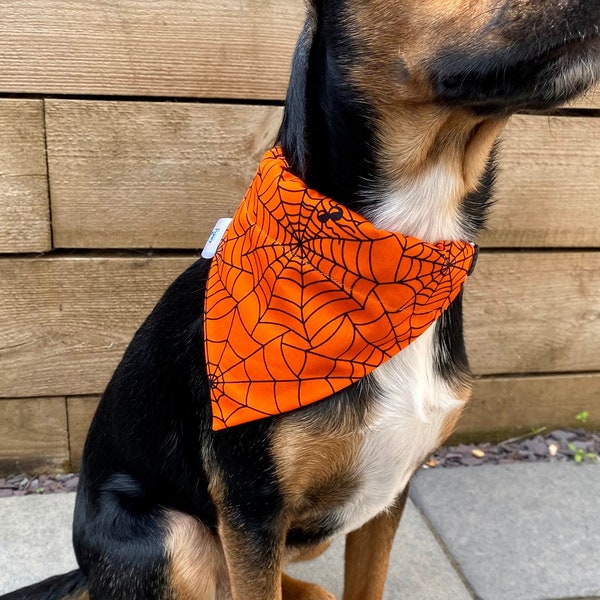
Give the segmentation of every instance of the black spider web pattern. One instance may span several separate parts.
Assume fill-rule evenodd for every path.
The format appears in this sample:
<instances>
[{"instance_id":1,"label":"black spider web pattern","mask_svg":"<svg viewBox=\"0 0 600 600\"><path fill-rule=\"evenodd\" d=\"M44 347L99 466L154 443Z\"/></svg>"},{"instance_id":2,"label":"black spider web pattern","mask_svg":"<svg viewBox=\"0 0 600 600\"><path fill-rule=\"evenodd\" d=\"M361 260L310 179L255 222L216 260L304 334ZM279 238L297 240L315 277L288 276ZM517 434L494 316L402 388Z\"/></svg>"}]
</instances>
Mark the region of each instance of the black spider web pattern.
<instances>
[{"instance_id":1,"label":"black spider web pattern","mask_svg":"<svg viewBox=\"0 0 600 600\"><path fill-rule=\"evenodd\" d=\"M205 347L212 398L215 429L295 409L323 398L365 376L421 335L439 316L459 292L473 262L474 246L465 242L444 242L434 245L410 237L378 230L357 214L310 189L288 171L280 150L276 149L267 154L217 252L209 275L205 316Z\"/></svg>"}]
</instances>

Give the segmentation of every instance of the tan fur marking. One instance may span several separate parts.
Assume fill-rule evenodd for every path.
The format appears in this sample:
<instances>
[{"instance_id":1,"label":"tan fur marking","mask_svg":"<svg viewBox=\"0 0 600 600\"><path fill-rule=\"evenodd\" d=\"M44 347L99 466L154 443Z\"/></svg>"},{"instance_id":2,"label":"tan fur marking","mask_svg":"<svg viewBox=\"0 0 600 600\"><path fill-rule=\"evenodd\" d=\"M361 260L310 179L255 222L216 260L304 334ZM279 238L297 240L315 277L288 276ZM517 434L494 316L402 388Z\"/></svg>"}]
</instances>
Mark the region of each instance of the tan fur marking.
<instances>
[{"instance_id":1,"label":"tan fur marking","mask_svg":"<svg viewBox=\"0 0 600 600\"><path fill-rule=\"evenodd\" d=\"M257 548L246 533L240 530L239 522L235 522L235 516L227 505L225 487L222 474L209 455L205 460L209 477L209 491L217 509L219 520L218 528L220 545L228 578L228 590L223 599L244 600L281 600L281 580L284 552L285 527L279 518L279 524L272 524L281 535L279 540L272 540L277 546L268 548L271 556L266 556L265 549ZM217 600L222 600L221 595L217 595Z\"/></svg>"},{"instance_id":2,"label":"tan fur marking","mask_svg":"<svg viewBox=\"0 0 600 600\"><path fill-rule=\"evenodd\" d=\"M89 600L89 593L85 590L83 591L77 593L77 594L64 599L65 600Z\"/></svg>"},{"instance_id":3,"label":"tan fur marking","mask_svg":"<svg viewBox=\"0 0 600 600\"><path fill-rule=\"evenodd\" d=\"M485 121L476 128L472 137L466 147L463 165L463 176L465 183L466 191L472 191L476 189L480 180L481 175L487 164L490 153L495 143L508 121L508 118L492 119Z\"/></svg>"},{"instance_id":4,"label":"tan fur marking","mask_svg":"<svg viewBox=\"0 0 600 600\"><path fill-rule=\"evenodd\" d=\"M455 47L461 43L468 47L475 34L483 29L493 16L498 4L495 0L473 0L469 3L462 0L416 0L397 2L386 0L372 0L362 3L353 3L344 18L354 43L361 48L361 64L354 65L350 77L376 106L394 105L399 98L409 101L424 102L433 100L433 93L426 74L425 64L435 54L436 50L449 46ZM490 39L489 46L495 42Z\"/></svg>"},{"instance_id":5,"label":"tan fur marking","mask_svg":"<svg viewBox=\"0 0 600 600\"><path fill-rule=\"evenodd\" d=\"M453 112L432 104L410 107L399 105L395 107L385 108L381 115L380 140L380 160L387 178L396 188L410 183L422 176L435 164L444 166L449 173L454 173L457 186L449 190L447 205L439 209L453 212L466 193L476 191L493 146L509 119L482 119L458 110Z\"/></svg>"},{"instance_id":6,"label":"tan fur marking","mask_svg":"<svg viewBox=\"0 0 600 600\"><path fill-rule=\"evenodd\" d=\"M408 489L406 489L392 508L376 517L358 529L347 536L346 549L344 595L342 600L382 600L388 568L390 552L393 544L395 534L406 503Z\"/></svg>"},{"instance_id":7,"label":"tan fur marking","mask_svg":"<svg viewBox=\"0 0 600 600\"><path fill-rule=\"evenodd\" d=\"M457 424L461 416L466 404L463 404L457 409L448 413L443 422L440 429L440 433L438 441L439 445L443 444L454 432Z\"/></svg>"},{"instance_id":8,"label":"tan fur marking","mask_svg":"<svg viewBox=\"0 0 600 600\"><path fill-rule=\"evenodd\" d=\"M236 600L282 600L282 562L283 548L276 548L273 556L269 557L259 554L259 550L254 551L245 535L236 529L222 522L219 527L220 535L224 550L230 579L232 597Z\"/></svg>"},{"instance_id":9,"label":"tan fur marking","mask_svg":"<svg viewBox=\"0 0 600 600\"><path fill-rule=\"evenodd\" d=\"M348 428L342 431L325 429L323 425L293 417L283 420L274 436L272 449L279 479L288 511L288 520L291 526L304 513L311 513L315 510L322 511L329 506L333 508L342 505L352 493L356 483L354 475L357 465L362 437L360 433L360 424L348 424Z\"/></svg>"},{"instance_id":10,"label":"tan fur marking","mask_svg":"<svg viewBox=\"0 0 600 600\"><path fill-rule=\"evenodd\" d=\"M318 585L298 580L284 574L282 580L282 596L283 600L335 600L335 596Z\"/></svg>"},{"instance_id":11,"label":"tan fur marking","mask_svg":"<svg viewBox=\"0 0 600 600\"><path fill-rule=\"evenodd\" d=\"M474 34L480 35L500 7L498 0L408 0L401 2L386 0L372 0L363 3L355 2L343 17L349 34L360 51L360 58L347 73L349 79L374 110L380 149L378 159L389 182L397 189L424 175L433 164L444 166L461 184L461 188L453 190L448 207L439 209L452 211L463 196L477 187L493 144L506 122L502 119L489 121L458 108L454 109L437 105L428 73L428 62L443 47L471 46ZM505 45L505 41L491 37L486 40L486 48Z\"/></svg>"},{"instance_id":12,"label":"tan fur marking","mask_svg":"<svg viewBox=\"0 0 600 600\"><path fill-rule=\"evenodd\" d=\"M434 163L444 163L453 171L461 169L466 147L471 138L473 131L482 121L466 114L458 114L433 104L425 104L417 106L406 105L399 102L395 107L384 107L379 111L381 123L379 137L381 147L385 149L381 156L382 163L387 175L395 181L409 182L420 176Z\"/></svg>"},{"instance_id":13,"label":"tan fur marking","mask_svg":"<svg viewBox=\"0 0 600 600\"><path fill-rule=\"evenodd\" d=\"M213 536L207 528L195 518L178 512L171 512L167 518L168 527L167 548L169 558L170 580L174 600L215 600L219 597L218 590L227 587L228 578L224 555L219 540Z\"/></svg>"},{"instance_id":14,"label":"tan fur marking","mask_svg":"<svg viewBox=\"0 0 600 600\"><path fill-rule=\"evenodd\" d=\"M464 410L470 399L472 391L472 387L471 380L462 384L458 384L454 386L453 391L455 397L463 403L459 407L447 414L441 426L438 442L438 446L442 444L454 433L457 424Z\"/></svg>"},{"instance_id":15,"label":"tan fur marking","mask_svg":"<svg viewBox=\"0 0 600 600\"><path fill-rule=\"evenodd\" d=\"M288 549L286 552L286 562L288 563L301 562L315 559L326 551L331 546L331 541L304 548L298 548Z\"/></svg>"},{"instance_id":16,"label":"tan fur marking","mask_svg":"<svg viewBox=\"0 0 600 600\"><path fill-rule=\"evenodd\" d=\"M282 592L283 600L335 600L334 596L319 586L295 579L284 573L282 577ZM318 545L302 548L294 548L286 550L286 562L289 563L312 560L318 557L329 548L332 542L326 542Z\"/></svg>"}]
</instances>

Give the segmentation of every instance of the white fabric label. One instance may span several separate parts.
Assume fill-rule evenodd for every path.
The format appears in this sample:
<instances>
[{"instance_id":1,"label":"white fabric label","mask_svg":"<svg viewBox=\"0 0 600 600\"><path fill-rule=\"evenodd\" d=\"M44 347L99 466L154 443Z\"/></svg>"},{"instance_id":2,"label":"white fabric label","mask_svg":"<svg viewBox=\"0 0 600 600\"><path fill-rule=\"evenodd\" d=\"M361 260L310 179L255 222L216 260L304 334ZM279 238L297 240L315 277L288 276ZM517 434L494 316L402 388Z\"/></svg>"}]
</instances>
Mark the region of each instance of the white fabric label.
<instances>
[{"instance_id":1,"label":"white fabric label","mask_svg":"<svg viewBox=\"0 0 600 600\"><path fill-rule=\"evenodd\" d=\"M225 232L232 221L232 218L220 218L217 222L209 237L201 255L204 259L209 259L213 258L217 250L219 244Z\"/></svg>"}]
</instances>

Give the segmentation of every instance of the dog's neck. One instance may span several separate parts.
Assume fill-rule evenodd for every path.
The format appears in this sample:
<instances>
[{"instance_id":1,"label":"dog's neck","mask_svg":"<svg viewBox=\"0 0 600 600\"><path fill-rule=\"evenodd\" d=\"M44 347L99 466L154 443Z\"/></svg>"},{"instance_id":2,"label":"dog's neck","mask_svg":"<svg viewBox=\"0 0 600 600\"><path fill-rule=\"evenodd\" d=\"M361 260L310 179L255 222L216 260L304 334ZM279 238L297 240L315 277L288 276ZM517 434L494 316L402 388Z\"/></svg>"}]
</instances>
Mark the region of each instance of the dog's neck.
<instances>
[{"instance_id":1,"label":"dog's neck","mask_svg":"<svg viewBox=\"0 0 600 600\"><path fill-rule=\"evenodd\" d=\"M376 169L371 153L375 143L371 116L368 107L360 106L358 97L350 92L329 47L332 41L330 32L324 31L321 24L309 18L298 42L294 56L283 121L279 139L292 171L310 187L358 212L364 204L363 194L377 178Z\"/></svg>"},{"instance_id":2,"label":"dog's neck","mask_svg":"<svg viewBox=\"0 0 600 600\"><path fill-rule=\"evenodd\" d=\"M478 118L430 104L382 103L359 92L347 81L335 51L336 31L326 31L321 23L309 19L296 49L284 117L279 140L294 172L311 187L362 214L380 228L415 236L431 242L447 239L471 239L484 224L493 180L493 162L490 157L496 139L505 122Z\"/></svg>"}]
</instances>

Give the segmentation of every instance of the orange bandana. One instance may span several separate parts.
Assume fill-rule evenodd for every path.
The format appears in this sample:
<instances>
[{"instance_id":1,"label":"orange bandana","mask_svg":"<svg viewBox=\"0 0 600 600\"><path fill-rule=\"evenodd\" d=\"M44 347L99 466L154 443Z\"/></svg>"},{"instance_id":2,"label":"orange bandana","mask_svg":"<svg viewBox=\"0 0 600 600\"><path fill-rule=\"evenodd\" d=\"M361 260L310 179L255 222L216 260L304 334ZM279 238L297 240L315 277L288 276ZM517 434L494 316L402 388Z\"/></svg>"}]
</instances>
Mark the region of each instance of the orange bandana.
<instances>
[{"instance_id":1,"label":"orange bandana","mask_svg":"<svg viewBox=\"0 0 600 600\"><path fill-rule=\"evenodd\" d=\"M205 312L205 352L212 399L213 428L217 430L291 411L321 400L366 376L425 332L458 295L475 262L476 246L467 242L425 243L419 239L379 230L361 216L311 189L291 173L280 148L267 152L249 189L213 259L207 284Z\"/></svg>"}]
</instances>

